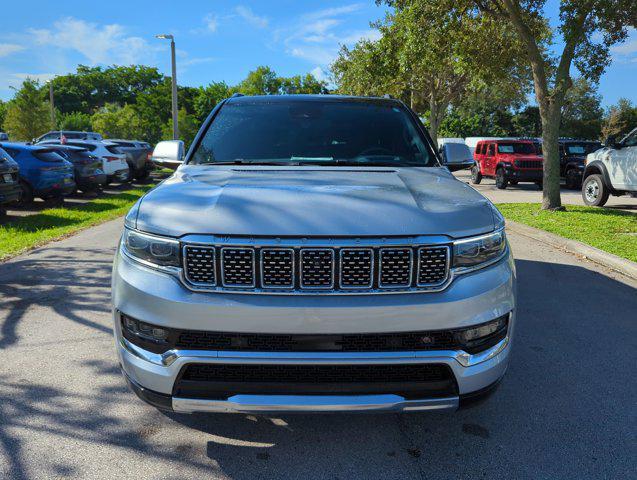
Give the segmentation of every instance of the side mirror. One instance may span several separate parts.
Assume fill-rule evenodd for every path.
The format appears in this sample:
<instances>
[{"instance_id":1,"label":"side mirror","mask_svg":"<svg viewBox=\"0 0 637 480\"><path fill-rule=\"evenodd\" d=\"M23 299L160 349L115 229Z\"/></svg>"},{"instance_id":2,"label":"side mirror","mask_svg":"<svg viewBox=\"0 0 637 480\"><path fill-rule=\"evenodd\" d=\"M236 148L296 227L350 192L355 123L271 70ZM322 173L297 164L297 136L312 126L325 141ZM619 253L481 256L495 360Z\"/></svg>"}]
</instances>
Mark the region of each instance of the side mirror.
<instances>
[{"instance_id":1,"label":"side mirror","mask_svg":"<svg viewBox=\"0 0 637 480\"><path fill-rule=\"evenodd\" d=\"M181 164L183 163L184 153L184 142L180 140L172 140L168 141L160 141L155 147L151 156L152 162L159 166L175 169Z\"/></svg>"}]
</instances>

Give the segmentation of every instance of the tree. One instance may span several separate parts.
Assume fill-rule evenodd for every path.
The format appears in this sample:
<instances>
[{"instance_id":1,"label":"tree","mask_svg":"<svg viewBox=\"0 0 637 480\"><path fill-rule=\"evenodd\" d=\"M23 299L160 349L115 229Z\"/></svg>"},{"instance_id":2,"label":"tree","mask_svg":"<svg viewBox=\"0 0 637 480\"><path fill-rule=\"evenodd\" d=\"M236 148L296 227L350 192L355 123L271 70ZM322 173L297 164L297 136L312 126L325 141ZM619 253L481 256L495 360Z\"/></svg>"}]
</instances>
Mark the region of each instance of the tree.
<instances>
[{"instance_id":1,"label":"tree","mask_svg":"<svg viewBox=\"0 0 637 480\"><path fill-rule=\"evenodd\" d=\"M515 136L528 137L540 137L542 133L542 128L539 110L538 106L528 106L515 114L512 119Z\"/></svg>"},{"instance_id":2,"label":"tree","mask_svg":"<svg viewBox=\"0 0 637 480\"><path fill-rule=\"evenodd\" d=\"M144 139L146 138L142 129L142 123L137 111L132 105L125 105L123 108L116 104L108 104L103 107L90 118L94 129L103 134L105 138Z\"/></svg>"},{"instance_id":3,"label":"tree","mask_svg":"<svg viewBox=\"0 0 637 480\"><path fill-rule=\"evenodd\" d=\"M58 112L57 124L60 130L89 131L93 130L93 128L90 115L80 112L74 112L66 114L61 114Z\"/></svg>"},{"instance_id":4,"label":"tree","mask_svg":"<svg viewBox=\"0 0 637 480\"><path fill-rule=\"evenodd\" d=\"M309 73L303 76L297 75L290 77L280 77L280 93L285 94L324 94L329 93L325 82L317 80L312 74Z\"/></svg>"},{"instance_id":5,"label":"tree","mask_svg":"<svg viewBox=\"0 0 637 480\"><path fill-rule=\"evenodd\" d=\"M361 41L351 50L343 48L331 69L342 93L373 94L389 93L402 99L420 114L426 115L431 137L436 142L439 127L450 106L459 103L467 93L476 92L496 84L507 90L525 89L527 72L518 61L521 46L516 37L499 23L467 8L457 8L454 0L384 0L394 10L376 25L382 36L377 42ZM484 61L495 58L499 61Z\"/></svg>"},{"instance_id":6,"label":"tree","mask_svg":"<svg viewBox=\"0 0 637 480\"><path fill-rule=\"evenodd\" d=\"M237 87L238 91L246 95L269 95L278 94L281 83L275 72L270 67L264 66L259 66L254 70L249 72L247 76Z\"/></svg>"},{"instance_id":7,"label":"tree","mask_svg":"<svg viewBox=\"0 0 637 480\"><path fill-rule=\"evenodd\" d=\"M560 132L560 136L583 139L599 139L601 135L601 128L603 115L603 111L601 107L601 97L597 92L597 86L581 76L573 81L573 85L566 94L562 114Z\"/></svg>"},{"instance_id":8,"label":"tree","mask_svg":"<svg viewBox=\"0 0 637 480\"><path fill-rule=\"evenodd\" d=\"M8 108L7 103L0 100L0 131L3 131L7 108Z\"/></svg>"},{"instance_id":9,"label":"tree","mask_svg":"<svg viewBox=\"0 0 637 480\"><path fill-rule=\"evenodd\" d=\"M42 100L39 89L40 87L39 82L27 78L22 84L21 88L17 90L15 96L8 104L4 124L5 129L12 139L23 141L28 141L41 135L49 130L50 122L50 114L48 104Z\"/></svg>"},{"instance_id":10,"label":"tree","mask_svg":"<svg viewBox=\"0 0 637 480\"><path fill-rule=\"evenodd\" d=\"M603 124L602 131L603 137L615 136L616 138L620 139L637 126L637 106L635 106L627 99L623 98L618 101L617 105L613 105L608 109L606 117Z\"/></svg>"},{"instance_id":11,"label":"tree","mask_svg":"<svg viewBox=\"0 0 637 480\"><path fill-rule=\"evenodd\" d=\"M525 46L526 56L532 70L535 94L541 118L544 160L544 183L542 208L547 209L561 209L558 140L562 111L569 91L572 86L571 69L573 63L582 76L595 83L610 63L610 47L626 39L629 26L637 26L637 3L633 0L569 0L560 2L559 26L551 38L552 41L558 31L564 43L557 56L545 45L548 20L543 12L545 0L474 0L471 4L494 20L510 25Z\"/></svg>"}]
</instances>

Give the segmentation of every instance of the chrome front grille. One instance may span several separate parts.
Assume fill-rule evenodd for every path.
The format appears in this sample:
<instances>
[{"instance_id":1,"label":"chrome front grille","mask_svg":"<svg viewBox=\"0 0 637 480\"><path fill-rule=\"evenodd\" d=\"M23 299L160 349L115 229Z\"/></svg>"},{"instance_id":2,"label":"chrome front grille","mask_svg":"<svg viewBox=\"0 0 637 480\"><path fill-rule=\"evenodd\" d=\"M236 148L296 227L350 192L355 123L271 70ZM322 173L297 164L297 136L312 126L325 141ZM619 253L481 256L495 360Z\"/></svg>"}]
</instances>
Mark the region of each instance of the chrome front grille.
<instances>
[{"instance_id":1,"label":"chrome front grille","mask_svg":"<svg viewBox=\"0 0 637 480\"><path fill-rule=\"evenodd\" d=\"M241 292L270 291L307 293L312 291L327 293L371 293L438 290L447 284L450 277L451 250L449 245L422 245L381 247L377 246L309 247L287 246L251 246L185 245L183 249L183 279L192 290L215 291L236 291Z\"/></svg>"}]
</instances>

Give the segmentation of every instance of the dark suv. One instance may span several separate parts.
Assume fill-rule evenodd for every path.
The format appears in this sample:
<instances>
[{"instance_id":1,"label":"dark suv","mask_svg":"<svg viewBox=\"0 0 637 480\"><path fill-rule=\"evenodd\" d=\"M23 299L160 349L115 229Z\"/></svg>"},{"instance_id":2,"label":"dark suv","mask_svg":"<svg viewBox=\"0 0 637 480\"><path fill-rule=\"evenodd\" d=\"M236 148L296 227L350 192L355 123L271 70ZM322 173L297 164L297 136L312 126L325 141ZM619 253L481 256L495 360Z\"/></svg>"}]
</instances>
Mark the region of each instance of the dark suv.
<instances>
[{"instance_id":1,"label":"dark suv","mask_svg":"<svg viewBox=\"0 0 637 480\"><path fill-rule=\"evenodd\" d=\"M146 142L132 140L108 139L108 141L117 144L117 150L121 153L126 155L126 160L129 166L131 172L131 176L138 180L145 180L150 174L155 167L150 159L152 151L150 144Z\"/></svg>"},{"instance_id":2,"label":"dark suv","mask_svg":"<svg viewBox=\"0 0 637 480\"><path fill-rule=\"evenodd\" d=\"M6 212L4 207L8 204L16 202L20 199L21 191L19 180L19 169L18 165L5 150L0 147L0 217L4 216Z\"/></svg>"},{"instance_id":3,"label":"dark suv","mask_svg":"<svg viewBox=\"0 0 637 480\"><path fill-rule=\"evenodd\" d=\"M559 143L560 159L560 175L565 181L567 189L580 189L582 182L582 177L585 167L586 155L602 148L602 143L595 141L565 139L561 139Z\"/></svg>"},{"instance_id":4,"label":"dark suv","mask_svg":"<svg viewBox=\"0 0 637 480\"><path fill-rule=\"evenodd\" d=\"M541 189L543 176L543 157L538 155L536 147L532 141L528 140L484 140L477 143L474 155L475 165L471 171L471 179L473 184L479 184L483 177L495 178L497 189L505 189L509 183L514 185L520 182L535 182Z\"/></svg>"}]
</instances>

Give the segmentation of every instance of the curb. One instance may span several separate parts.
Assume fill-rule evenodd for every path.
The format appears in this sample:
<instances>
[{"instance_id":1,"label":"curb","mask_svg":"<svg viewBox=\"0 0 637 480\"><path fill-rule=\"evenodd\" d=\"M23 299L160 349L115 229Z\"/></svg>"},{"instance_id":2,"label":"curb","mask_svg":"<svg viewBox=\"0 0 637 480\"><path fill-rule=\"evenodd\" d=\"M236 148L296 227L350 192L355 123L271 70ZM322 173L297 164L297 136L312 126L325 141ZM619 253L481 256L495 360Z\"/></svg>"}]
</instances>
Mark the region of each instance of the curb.
<instances>
[{"instance_id":1,"label":"curb","mask_svg":"<svg viewBox=\"0 0 637 480\"><path fill-rule=\"evenodd\" d=\"M637 281L637 263L631 261L606 252L578 241L565 238L549 232L515 222L507 219L506 222L507 229L519 234L554 247L566 250L567 252L581 255L593 262L605 266Z\"/></svg>"}]
</instances>

